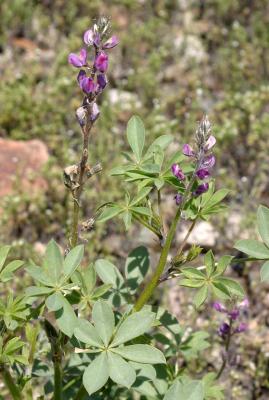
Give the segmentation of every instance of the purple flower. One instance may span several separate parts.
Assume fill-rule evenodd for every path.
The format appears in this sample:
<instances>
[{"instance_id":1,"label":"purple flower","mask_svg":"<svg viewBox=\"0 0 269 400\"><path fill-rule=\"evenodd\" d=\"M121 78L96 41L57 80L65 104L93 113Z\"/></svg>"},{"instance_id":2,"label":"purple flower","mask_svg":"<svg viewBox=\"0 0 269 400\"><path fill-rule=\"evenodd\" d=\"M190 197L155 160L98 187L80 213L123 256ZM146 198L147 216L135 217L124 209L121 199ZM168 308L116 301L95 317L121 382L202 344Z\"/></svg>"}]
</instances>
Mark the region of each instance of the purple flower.
<instances>
[{"instance_id":1,"label":"purple flower","mask_svg":"<svg viewBox=\"0 0 269 400\"><path fill-rule=\"evenodd\" d=\"M94 65L97 70L101 72L105 72L107 70L108 66L108 57L106 53L102 51L96 56Z\"/></svg>"},{"instance_id":2,"label":"purple flower","mask_svg":"<svg viewBox=\"0 0 269 400\"><path fill-rule=\"evenodd\" d=\"M191 157L195 156L195 153L192 148L189 144L184 144L183 147L182 152L183 150L183 154L189 157Z\"/></svg>"},{"instance_id":3,"label":"purple flower","mask_svg":"<svg viewBox=\"0 0 269 400\"><path fill-rule=\"evenodd\" d=\"M233 321L237 320L237 319L239 316L240 315L240 311L238 309L234 309L232 310L227 314L231 317L231 318Z\"/></svg>"},{"instance_id":4,"label":"purple flower","mask_svg":"<svg viewBox=\"0 0 269 400\"><path fill-rule=\"evenodd\" d=\"M219 335L223 337L224 336L228 334L230 330L230 326L229 324L224 322L224 323L221 324L218 331Z\"/></svg>"},{"instance_id":5,"label":"purple flower","mask_svg":"<svg viewBox=\"0 0 269 400\"><path fill-rule=\"evenodd\" d=\"M180 180L184 180L185 178L185 176L182 170L179 166L178 164L173 164L171 168L172 174L177 178Z\"/></svg>"},{"instance_id":6,"label":"purple flower","mask_svg":"<svg viewBox=\"0 0 269 400\"><path fill-rule=\"evenodd\" d=\"M97 77L98 91L102 91L106 86L108 81L105 74L98 74Z\"/></svg>"},{"instance_id":7,"label":"purple flower","mask_svg":"<svg viewBox=\"0 0 269 400\"><path fill-rule=\"evenodd\" d=\"M212 306L216 311L221 312L225 312L226 314L227 310L226 308L222 303L218 302L214 302Z\"/></svg>"},{"instance_id":8,"label":"purple flower","mask_svg":"<svg viewBox=\"0 0 269 400\"><path fill-rule=\"evenodd\" d=\"M216 139L212 134L208 139L205 145L205 151L207 151L211 149L216 143Z\"/></svg>"},{"instance_id":9,"label":"purple flower","mask_svg":"<svg viewBox=\"0 0 269 400\"><path fill-rule=\"evenodd\" d=\"M248 328L247 324L245 323L240 323L238 327L235 329L234 333L241 333L245 332Z\"/></svg>"},{"instance_id":10,"label":"purple flower","mask_svg":"<svg viewBox=\"0 0 269 400\"><path fill-rule=\"evenodd\" d=\"M96 102L95 101L92 105L91 113L90 118L90 120L94 122L99 116L100 112L99 108Z\"/></svg>"},{"instance_id":11,"label":"purple flower","mask_svg":"<svg viewBox=\"0 0 269 400\"><path fill-rule=\"evenodd\" d=\"M198 196L208 191L209 187L209 184L207 183L203 183L199 185L198 186L196 189L193 193L194 196Z\"/></svg>"},{"instance_id":12,"label":"purple flower","mask_svg":"<svg viewBox=\"0 0 269 400\"><path fill-rule=\"evenodd\" d=\"M117 36L114 35L106 41L102 47L102 48L107 49L113 48L118 45L119 41L117 37Z\"/></svg>"},{"instance_id":13,"label":"purple flower","mask_svg":"<svg viewBox=\"0 0 269 400\"><path fill-rule=\"evenodd\" d=\"M100 45L100 36L97 32L96 34L92 29L90 29L85 32L83 37L84 41L85 44L89 46L94 45L97 47Z\"/></svg>"},{"instance_id":14,"label":"purple flower","mask_svg":"<svg viewBox=\"0 0 269 400\"><path fill-rule=\"evenodd\" d=\"M215 159L214 154L213 156L212 154L207 156L202 160L201 167L202 168L212 168L215 164Z\"/></svg>"},{"instance_id":15,"label":"purple flower","mask_svg":"<svg viewBox=\"0 0 269 400\"><path fill-rule=\"evenodd\" d=\"M68 57L68 62L72 65L77 68L80 68L87 65L87 52L85 49L81 49L80 54L79 56L73 53L70 53Z\"/></svg>"},{"instance_id":16,"label":"purple flower","mask_svg":"<svg viewBox=\"0 0 269 400\"><path fill-rule=\"evenodd\" d=\"M179 205L177 206L181 205L183 198L183 196L179 194L177 194L174 196L175 202L176 200L176 205Z\"/></svg>"},{"instance_id":17,"label":"purple flower","mask_svg":"<svg viewBox=\"0 0 269 400\"><path fill-rule=\"evenodd\" d=\"M81 77L79 81L79 84L84 93L89 94L94 92L96 88L96 86L92 78L85 76L86 77Z\"/></svg>"},{"instance_id":18,"label":"purple flower","mask_svg":"<svg viewBox=\"0 0 269 400\"><path fill-rule=\"evenodd\" d=\"M209 177L210 175L209 171L207 169L203 168L199 169L196 173L197 177L202 180Z\"/></svg>"}]
</instances>

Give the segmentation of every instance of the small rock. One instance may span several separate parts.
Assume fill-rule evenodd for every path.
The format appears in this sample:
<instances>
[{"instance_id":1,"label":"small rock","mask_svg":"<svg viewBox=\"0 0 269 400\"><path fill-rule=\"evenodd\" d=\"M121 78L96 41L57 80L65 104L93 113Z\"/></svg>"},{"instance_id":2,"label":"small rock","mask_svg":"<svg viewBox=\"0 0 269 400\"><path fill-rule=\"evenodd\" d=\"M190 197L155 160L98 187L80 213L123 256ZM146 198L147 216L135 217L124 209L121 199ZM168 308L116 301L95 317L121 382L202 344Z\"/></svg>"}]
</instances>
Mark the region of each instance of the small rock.
<instances>
[{"instance_id":1,"label":"small rock","mask_svg":"<svg viewBox=\"0 0 269 400\"><path fill-rule=\"evenodd\" d=\"M187 241L187 244L192 245L200 245L201 247L208 248L214 247L219 236L219 234L209 222L203 221L198 223L197 223L189 237ZM176 239L179 244L183 241L188 231L188 226L185 226L178 234Z\"/></svg>"},{"instance_id":2,"label":"small rock","mask_svg":"<svg viewBox=\"0 0 269 400\"><path fill-rule=\"evenodd\" d=\"M0 177L0 197L12 194L16 191L29 192L34 195L47 189L47 182L41 175L42 168L49 158L48 150L45 144L39 140L22 141L18 141L3 139L0 138L0 162L1 166Z\"/></svg>"}]
</instances>

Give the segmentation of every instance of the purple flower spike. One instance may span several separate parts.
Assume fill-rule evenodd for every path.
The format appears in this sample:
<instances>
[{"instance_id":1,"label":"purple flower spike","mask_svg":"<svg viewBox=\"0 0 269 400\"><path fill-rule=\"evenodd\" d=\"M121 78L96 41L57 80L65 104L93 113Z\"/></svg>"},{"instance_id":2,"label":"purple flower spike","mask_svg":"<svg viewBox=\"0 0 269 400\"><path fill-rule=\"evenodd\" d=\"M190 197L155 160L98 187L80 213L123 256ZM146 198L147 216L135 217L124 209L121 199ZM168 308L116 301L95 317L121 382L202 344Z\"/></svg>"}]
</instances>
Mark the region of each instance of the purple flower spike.
<instances>
[{"instance_id":1,"label":"purple flower spike","mask_svg":"<svg viewBox=\"0 0 269 400\"><path fill-rule=\"evenodd\" d=\"M176 194L174 198L176 202L176 205L179 205L177 206L181 205L183 198L183 196L179 194Z\"/></svg>"},{"instance_id":2,"label":"purple flower spike","mask_svg":"<svg viewBox=\"0 0 269 400\"><path fill-rule=\"evenodd\" d=\"M224 305L219 302L214 302L212 306L215 310L219 312L223 312L226 313L227 311L227 310Z\"/></svg>"},{"instance_id":3,"label":"purple flower spike","mask_svg":"<svg viewBox=\"0 0 269 400\"><path fill-rule=\"evenodd\" d=\"M114 35L106 41L103 46L104 49L109 49L113 48L118 45L119 41L117 37L117 36Z\"/></svg>"},{"instance_id":4,"label":"purple flower spike","mask_svg":"<svg viewBox=\"0 0 269 400\"><path fill-rule=\"evenodd\" d=\"M231 318L233 321L237 320L238 316L239 318L240 312L238 309L233 309L233 310L228 313L228 314Z\"/></svg>"},{"instance_id":5,"label":"purple flower spike","mask_svg":"<svg viewBox=\"0 0 269 400\"><path fill-rule=\"evenodd\" d=\"M94 65L97 70L101 72L106 72L106 71L108 67L108 57L106 53L102 51L97 55Z\"/></svg>"},{"instance_id":6,"label":"purple flower spike","mask_svg":"<svg viewBox=\"0 0 269 400\"><path fill-rule=\"evenodd\" d=\"M248 328L247 324L245 323L240 323L238 327L235 329L234 333L241 333L245 332Z\"/></svg>"},{"instance_id":7,"label":"purple flower spike","mask_svg":"<svg viewBox=\"0 0 269 400\"><path fill-rule=\"evenodd\" d=\"M212 168L215 164L215 159L214 154L213 156L212 154L208 156L203 159L201 166L201 168Z\"/></svg>"},{"instance_id":8,"label":"purple flower spike","mask_svg":"<svg viewBox=\"0 0 269 400\"><path fill-rule=\"evenodd\" d=\"M99 91L103 90L106 86L108 82L108 81L105 74L99 74L98 76L97 74L97 79L98 89Z\"/></svg>"},{"instance_id":9,"label":"purple flower spike","mask_svg":"<svg viewBox=\"0 0 269 400\"><path fill-rule=\"evenodd\" d=\"M184 180L185 178L185 176L182 170L179 166L178 164L173 164L171 168L172 174L177 178L180 180Z\"/></svg>"},{"instance_id":10,"label":"purple flower spike","mask_svg":"<svg viewBox=\"0 0 269 400\"><path fill-rule=\"evenodd\" d=\"M85 77L80 80L80 86L84 93L89 94L95 91L96 87L96 86L92 78L88 77Z\"/></svg>"},{"instance_id":11,"label":"purple flower spike","mask_svg":"<svg viewBox=\"0 0 269 400\"><path fill-rule=\"evenodd\" d=\"M100 111L98 105L94 102L92 106L91 114L90 116L90 120L94 122L99 117L100 113Z\"/></svg>"},{"instance_id":12,"label":"purple flower spike","mask_svg":"<svg viewBox=\"0 0 269 400\"><path fill-rule=\"evenodd\" d=\"M209 187L209 184L207 183L201 183L203 184L199 185L193 193L194 196L199 196L204 193L208 191Z\"/></svg>"},{"instance_id":13,"label":"purple flower spike","mask_svg":"<svg viewBox=\"0 0 269 400\"><path fill-rule=\"evenodd\" d=\"M195 153L192 148L189 144L184 144L183 147L182 152L183 150L183 154L189 157L191 157L195 156Z\"/></svg>"},{"instance_id":14,"label":"purple flower spike","mask_svg":"<svg viewBox=\"0 0 269 400\"><path fill-rule=\"evenodd\" d=\"M219 335L223 337L224 336L228 334L230 330L230 326L229 324L224 322L224 323L221 324L218 331Z\"/></svg>"},{"instance_id":15,"label":"purple flower spike","mask_svg":"<svg viewBox=\"0 0 269 400\"><path fill-rule=\"evenodd\" d=\"M216 139L212 134L208 139L205 145L205 151L207 151L211 149L216 143Z\"/></svg>"},{"instance_id":16,"label":"purple flower spike","mask_svg":"<svg viewBox=\"0 0 269 400\"><path fill-rule=\"evenodd\" d=\"M70 53L68 57L68 62L72 65L77 68L80 68L87 65L87 52L85 49L81 49L80 54L79 56L73 53Z\"/></svg>"},{"instance_id":17,"label":"purple flower spike","mask_svg":"<svg viewBox=\"0 0 269 400\"><path fill-rule=\"evenodd\" d=\"M196 173L197 177L202 180L209 177L210 175L209 171L207 169L203 168L199 169Z\"/></svg>"}]
</instances>

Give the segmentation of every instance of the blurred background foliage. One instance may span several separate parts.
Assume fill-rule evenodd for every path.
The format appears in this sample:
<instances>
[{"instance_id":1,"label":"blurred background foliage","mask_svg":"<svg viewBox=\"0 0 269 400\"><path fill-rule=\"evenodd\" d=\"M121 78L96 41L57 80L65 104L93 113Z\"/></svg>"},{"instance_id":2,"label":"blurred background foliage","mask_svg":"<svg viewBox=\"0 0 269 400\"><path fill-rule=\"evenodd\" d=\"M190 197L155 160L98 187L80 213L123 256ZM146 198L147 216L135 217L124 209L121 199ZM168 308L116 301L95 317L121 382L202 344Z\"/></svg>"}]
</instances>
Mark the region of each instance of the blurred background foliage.
<instances>
[{"instance_id":1,"label":"blurred background foliage","mask_svg":"<svg viewBox=\"0 0 269 400\"><path fill-rule=\"evenodd\" d=\"M32 205L31 196L19 192L4 201L2 234L7 239L25 239L29 242L46 241L52 234L60 239L68 228L70 203L61 179L63 167L76 162L80 144L80 133L73 113L82 99L76 83L76 72L66 63L69 51L77 51L81 45L81 36L97 15L110 15L114 30L120 39L120 45L111 56L109 78L110 86L102 98L102 113L94 132L90 150L92 162L101 161L105 172L92 181L82 209L88 218L98 204L121 196L117 180L106 173L121 160L120 151L124 149L125 124L132 113L138 113L144 119L150 141L159 134L172 133L178 146L190 138L202 113L208 113L218 140L218 183L233 189L232 207L243 207L252 222L251 215L259 201L265 200L268 187L267 169L268 163L269 90L268 81L269 3L265 0L213 0L209 1L165 0L142 1L122 0L105 1L89 0L12 0L0 2L0 135L5 138L25 140L40 139L48 146L50 157L49 164L44 173L49 183L48 190ZM99 228L97 239L105 235L104 229L122 229L112 225L108 228ZM13 220L22 225L19 235L14 235ZM97 251L101 250L96 240L93 247Z\"/></svg>"}]
</instances>

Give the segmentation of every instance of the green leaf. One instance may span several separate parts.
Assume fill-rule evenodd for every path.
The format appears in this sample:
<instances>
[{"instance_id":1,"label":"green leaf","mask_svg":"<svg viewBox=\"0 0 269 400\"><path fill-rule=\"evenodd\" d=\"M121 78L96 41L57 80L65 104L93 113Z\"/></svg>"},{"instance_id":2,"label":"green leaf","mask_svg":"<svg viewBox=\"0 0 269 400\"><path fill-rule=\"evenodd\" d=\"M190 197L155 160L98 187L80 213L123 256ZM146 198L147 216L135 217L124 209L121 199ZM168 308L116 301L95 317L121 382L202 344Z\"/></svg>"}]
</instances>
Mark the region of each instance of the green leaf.
<instances>
[{"instance_id":1,"label":"green leaf","mask_svg":"<svg viewBox=\"0 0 269 400\"><path fill-rule=\"evenodd\" d=\"M258 209L257 215L258 229L262 239L265 244L269 247L269 208L266 207L261 205Z\"/></svg>"},{"instance_id":2,"label":"green leaf","mask_svg":"<svg viewBox=\"0 0 269 400\"><path fill-rule=\"evenodd\" d=\"M77 323L77 318L73 309L69 302L68 302L64 296L59 293L57 294L58 298L58 301L60 301L63 307L55 312L55 317L57 321L57 324L59 328L63 333L69 337L72 337L75 328Z\"/></svg>"},{"instance_id":3,"label":"green leaf","mask_svg":"<svg viewBox=\"0 0 269 400\"><path fill-rule=\"evenodd\" d=\"M260 273L261 277L261 281L263 282L264 281L269 281L269 261L266 261L262 266Z\"/></svg>"},{"instance_id":4,"label":"green leaf","mask_svg":"<svg viewBox=\"0 0 269 400\"><path fill-rule=\"evenodd\" d=\"M49 286L54 287L54 281L52 281L51 277L49 277L46 273L41 267L37 267L37 266L32 265L28 267L27 266L26 270L33 279L37 281L46 286Z\"/></svg>"},{"instance_id":5,"label":"green leaf","mask_svg":"<svg viewBox=\"0 0 269 400\"><path fill-rule=\"evenodd\" d=\"M141 160L145 139L145 130L144 125L141 119L137 116L133 116L129 121L127 127L127 138L129 143L132 150L135 155L137 161L139 162Z\"/></svg>"},{"instance_id":6,"label":"green leaf","mask_svg":"<svg viewBox=\"0 0 269 400\"><path fill-rule=\"evenodd\" d=\"M58 282L62 272L63 261L63 257L61 253L60 249L56 242L54 240L50 240L49 244L48 244L46 249L44 261L42 266L46 272L51 278L52 282L55 284Z\"/></svg>"},{"instance_id":7,"label":"green leaf","mask_svg":"<svg viewBox=\"0 0 269 400\"><path fill-rule=\"evenodd\" d=\"M136 378L136 374L134 368L120 356L111 352L112 351L108 351L107 353L109 373L110 378L116 383L125 387L130 388L134 382Z\"/></svg>"},{"instance_id":8,"label":"green leaf","mask_svg":"<svg viewBox=\"0 0 269 400\"><path fill-rule=\"evenodd\" d=\"M64 260L63 267L63 271L67 279L68 278L69 278L79 266L83 258L84 252L84 246L82 245L78 245L70 251L67 255Z\"/></svg>"},{"instance_id":9,"label":"green leaf","mask_svg":"<svg viewBox=\"0 0 269 400\"><path fill-rule=\"evenodd\" d=\"M214 273L216 268L215 265L215 261L214 256L212 250L210 250L205 254L204 259L206 267L207 276L209 277Z\"/></svg>"},{"instance_id":10,"label":"green leaf","mask_svg":"<svg viewBox=\"0 0 269 400\"><path fill-rule=\"evenodd\" d=\"M128 211L125 211L121 216L123 220L125 227L126 231L128 231L130 229L132 220L132 213Z\"/></svg>"},{"instance_id":11,"label":"green leaf","mask_svg":"<svg viewBox=\"0 0 269 400\"><path fill-rule=\"evenodd\" d=\"M216 271L216 275L222 275L225 271L233 258L233 256L226 255L222 257L218 260Z\"/></svg>"},{"instance_id":12,"label":"green leaf","mask_svg":"<svg viewBox=\"0 0 269 400\"><path fill-rule=\"evenodd\" d=\"M110 262L108 260L102 259L98 259L95 263L94 267L96 271L96 272L102 281L107 284L111 284L116 288L122 286L124 282L124 280L118 269Z\"/></svg>"},{"instance_id":13,"label":"green leaf","mask_svg":"<svg viewBox=\"0 0 269 400\"><path fill-rule=\"evenodd\" d=\"M223 284L225 287L229 292L230 296L244 297L245 295L244 291L240 284L236 281L232 279L224 277L222 277L215 280L214 279L214 284L218 283L216 282Z\"/></svg>"},{"instance_id":14,"label":"green leaf","mask_svg":"<svg viewBox=\"0 0 269 400\"><path fill-rule=\"evenodd\" d=\"M6 246L1 246L0 249L0 271L1 271L3 266L4 266L6 259L11 248L11 246L4 245Z\"/></svg>"},{"instance_id":15,"label":"green leaf","mask_svg":"<svg viewBox=\"0 0 269 400\"><path fill-rule=\"evenodd\" d=\"M197 268L189 267L185 267L181 269L182 274L186 277L190 279L205 280L206 278L202 271L198 270Z\"/></svg>"},{"instance_id":16,"label":"green leaf","mask_svg":"<svg viewBox=\"0 0 269 400\"><path fill-rule=\"evenodd\" d=\"M165 364L166 362L165 358L162 352L159 350L149 345L143 344L139 344L135 345L131 345L122 347L114 348L113 347L113 352L129 360L141 363L152 364Z\"/></svg>"},{"instance_id":17,"label":"green leaf","mask_svg":"<svg viewBox=\"0 0 269 400\"><path fill-rule=\"evenodd\" d=\"M131 293L134 293L146 275L149 269L150 262L149 258L149 254L147 248L143 246L139 246L131 252L128 256L125 266L125 274L127 281L127 285L129 288Z\"/></svg>"},{"instance_id":18,"label":"green leaf","mask_svg":"<svg viewBox=\"0 0 269 400\"><path fill-rule=\"evenodd\" d=\"M200 279L181 279L179 282L180 286L188 287L193 288L198 288L204 285L204 281Z\"/></svg>"},{"instance_id":19,"label":"green leaf","mask_svg":"<svg viewBox=\"0 0 269 400\"><path fill-rule=\"evenodd\" d=\"M13 278L13 272L14 272L21 267L24 263L24 261L19 260L15 260L11 262L4 267L0 274L0 281L5 282L6 282Z\"/></svg>"},{"instance_id":20,"label":"green leaf","mask_svg":"<svg viewBox=\"0 0 269 400\"><path fill-rule=\"evenodd\" d=\"M85 370L83 376L83 384L85 388L89 395L97 391L103 387L106 383L109 377L109 373L107 356L105 352L103 352L91 362L89 366Z\"/></svg>"},{"instance_id":21,"label":"green leaf","mask_svg":"<svg viewBox=\"0 0 269 400\"><path fill-rule=\"evenodd\" d=\"M202 206L204 206L203 210L206 210L214 206L219 203L227 196L230 191L231 190L225 189L220 189L212 195L208 201Z\"/></svg>"},{"instance_id":22,"label":"green leaf","mask_svg":"<svg viewBox=\"0 0 269 400\"><path fill-rule=\"evenodd\" d=\"M165 150L168 146L173 140L173 136L171 135L161 135L150 145L144 157L145 159L148 158L153 155L154 151L155 153L156 148L160 147L161 149Z\"/></svg>"},{"instance_id":23,"label":"green leaf","mask_svg":"<svg viewBox=\"0 0 269 400\"><path fill-rule=\"evenodd\" d=\"M52 292L53 290L53 288L50 288L42 286L38 287L39 286L31 286L27 288L26 287L25 293L27 297L33 297L46 295Z\"/></svg>"},{"instance_id":24,"label":"green leaf","mask_svg":"<svg viewBox=\"0 0 269 400\"><path fill-rule=\"evenodd\" d=\"M109 206L103 210L96 220L96 222L104 222L118 215L124 211L124 210L121 206L115 205L111 206Z\"/></svg>"},{"instance_id":25,"label":"green leaf","mask_svg":"<svg viewBox=\"0 0 269 400\"><path fill-rule=\"evenodd\" d=\"M139 203L149 194L152 189L151 187L145 187L144 189L143 187L130 203L130 206L133 206Z\"/></svg>"},{"instance_id":26,"label":"green leaf","mask_svg":"<svg viewBox=\"0 0 269 400\"><path fill-rule=\"evenodd\" d=\"M96 329L89 321L82 319L78 318L80 319L77 319L77 324L74 330L74 336L79 340L82 342L95 347L101 347L104 345L103 344L98 333Z\"/></svg>"},{"instance_id":27,"label":"green leaf","mask_svg":"<svg viewBox=\"0 0 269 400\"><path fill-rule=\"evenodd\" d=\"M250 256L251 257L258 259L269 259L269 248L267 248L264 244L259 242L255 240L241 240L237 241L234 247L238 250L243 252Z\"/></svg>"},{"instance_id":28,"label":"green leaf","mask_svg":"<svg viewBox=\"0 0 269 400\"><path fill-rule=\"evenodd\" d=\"M95 327L105 346L109 346L108 345L113 333L115 325L115 321L113 312L111 308L107 302L103 300L98 300L94 305L92 313L92 317L95 325Z\"/></svg>"},{"instance_id":29,"label":"green leaf","mask_svg":"<svg viewBox=\"0 0 269 400\"><path fill-rule=\"evenodd\" d=\"M63 307L62 304L62 295L58 293L53 293L53 294L48 297L47 297L46 301L46 305L50 312L51 311L55 311L59 310Z\"/></svg>"},{"instance_id":30,"label":"green leaf","mask_svg":"<svg viewBox=\"0 0 269 400\"><path fill-rule=\"evenodd\" d=\"M92 300L98 299L98 298L103 296L112 286L111 284L104 284L98 287L93 291L92 296L91 295Z\"/></svg>"},{"instance_id":31,"label":"green leaf","mask_svg":"<svg viewBox=\"0 0 269 400\"><path fill-rule=\"evenodd\" d=\"M151 328L155 319L155 314L149 311L141 311L133 314L129 316L122 322L117 330L114 338L111 345L113 346L117 346L137 337L141 335L147 331Z\"/></svg>"},{"instance_id":32,"label":"green leaf","mask_svg":"<svg viewBox=\"0 0 269 400\"><path fill-rule=\"evenodd\" d=\"M205 286L201 287L195 295L193 301L196 308L198 308L206 301L208 294L208 287L207 285L203 285Z\"/></svg>"},{"instance_id":33,"label":"green leaf","mask_svg":"<svg viewBox=\"0 0 269 400\"><path fill-rule=\"evenodd\" d=\"M176 381L169 389L164 398L164 400L174 400L178 399L187 400L204 400L204 391L202 383L199 381L188 381L183 383L179 381Z\"/></svg>"},{"instance_id":34,"label":"green leaf","mask_svg":"<svg viewBox=\"0 0 269 400\"><path fill-rule=\"evenodd\" d=\"M152 213L150 209L146 207L130 207L130 211L132 211L134 213L139 214L145 216L152 217Z\"/></svg>"}]
</instances>

